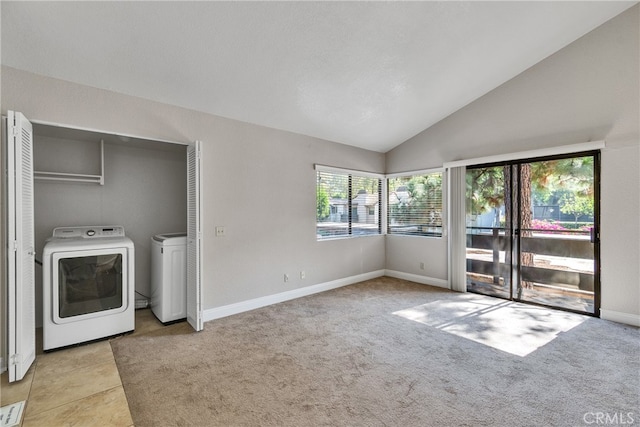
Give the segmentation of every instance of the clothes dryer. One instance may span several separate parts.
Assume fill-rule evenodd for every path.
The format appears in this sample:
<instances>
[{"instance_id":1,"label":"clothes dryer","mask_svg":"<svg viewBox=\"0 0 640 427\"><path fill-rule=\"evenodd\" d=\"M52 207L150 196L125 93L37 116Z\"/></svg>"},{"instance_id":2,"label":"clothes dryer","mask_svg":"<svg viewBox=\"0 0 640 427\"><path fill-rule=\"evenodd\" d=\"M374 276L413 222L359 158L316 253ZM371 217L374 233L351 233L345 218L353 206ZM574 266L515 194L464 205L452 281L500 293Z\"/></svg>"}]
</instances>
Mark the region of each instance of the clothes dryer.
<instances>
[{"instance_id":1,"label":"clothes dryer","mask_svg":"<svg viewBox=\"0 0 640 427\"><path fill-rule=\"evenodd\" d=\"M135 299L134 244L125 234L123 226L81 226L77 227L61 227L54 229L52 237L47 240L43 252L43 346L45 351L133 331L135 327Z\"/></svg>"}]
</instances>

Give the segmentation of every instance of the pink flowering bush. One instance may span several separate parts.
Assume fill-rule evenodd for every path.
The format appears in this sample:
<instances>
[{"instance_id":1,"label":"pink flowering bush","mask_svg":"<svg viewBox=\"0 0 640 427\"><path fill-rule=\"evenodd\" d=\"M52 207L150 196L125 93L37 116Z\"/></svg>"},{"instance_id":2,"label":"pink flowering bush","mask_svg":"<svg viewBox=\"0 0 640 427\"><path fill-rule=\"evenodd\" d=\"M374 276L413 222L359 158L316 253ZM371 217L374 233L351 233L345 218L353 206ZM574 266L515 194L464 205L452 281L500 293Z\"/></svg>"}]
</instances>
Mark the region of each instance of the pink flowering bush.
<instances>
[{"instance_id":1,"label":"pink flowering bush","mask_svg":"<svg viewBox=\"0 0 640 427\"><path fill-rule=\"evenodd\" d=\"M567 231L567 229L561 225L555 222L551 221L546 221L537 219L533 219L531 223L531 229L547 231Z\"/></svg>"},{"instance_id":2,"label":"pink flowering bush","mask_svg":"<svg viewBox=\"0 0 640 427\"><path fill-rule=\"evenodd\" d=\"M573 234L577 232L583 232L581 234L585 233L589 233L593 227L593 224L589 224L583 225L579 227L571 227L569 228L564 226L563 223L556 222L552 220L548 221L545 220L533 219L531 225L531 229L538 231L549 231L558 232L556 234Z\"/></svg>"}]
</instances>

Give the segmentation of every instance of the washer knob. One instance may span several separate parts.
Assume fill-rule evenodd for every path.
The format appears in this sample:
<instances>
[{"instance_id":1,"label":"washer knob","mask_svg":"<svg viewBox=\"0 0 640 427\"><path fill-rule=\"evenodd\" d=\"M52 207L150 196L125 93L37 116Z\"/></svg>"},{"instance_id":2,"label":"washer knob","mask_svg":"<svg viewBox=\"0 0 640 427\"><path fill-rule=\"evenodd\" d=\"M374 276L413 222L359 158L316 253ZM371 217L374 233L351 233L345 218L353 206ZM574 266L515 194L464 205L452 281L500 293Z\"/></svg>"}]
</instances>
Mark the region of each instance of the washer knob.
<instances>
[{"instance_id":1,"label":"washer knob","mask_svg":"<svg viewBox=\"0 0 640 427\"><path fill-rule=\"evenodd\" d=\"M86 233L87 235L87 236L91 237L95 235L95 230L91 229L89 231L88 229Z\"/></svg>"}]
</instances>

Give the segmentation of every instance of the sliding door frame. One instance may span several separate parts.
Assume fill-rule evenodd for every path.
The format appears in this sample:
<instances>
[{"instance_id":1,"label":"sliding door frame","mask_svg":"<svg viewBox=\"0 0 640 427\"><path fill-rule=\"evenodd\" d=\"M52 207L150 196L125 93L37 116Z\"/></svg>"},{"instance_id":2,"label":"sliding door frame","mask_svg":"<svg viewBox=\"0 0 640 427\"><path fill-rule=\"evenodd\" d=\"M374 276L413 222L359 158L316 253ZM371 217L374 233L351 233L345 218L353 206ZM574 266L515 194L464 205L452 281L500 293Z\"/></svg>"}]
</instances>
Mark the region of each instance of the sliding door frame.
<instances>
[{"instance_id":1,"label":"sliding door frame","mask_svg":"<svg viewBox=\"0 0 640 427\"><path fill-rule=\"evenodd\" d=\"M466 170L491 167L503 167L508 166L512 169L510 174L512 198L510 213L510 227L505 227L505 238L508 232L510 239L511 262L509 268L509 299L497 295L494 297L540 306L548 307L560 310L600 317L601 296L600 265L600 179L601 153L600 148L586 151L521 158L474 164L470 163L465 164ZM575 157L593 157L594 201L594 223L591 237L591 241L594 245L594 281L593 312L587 312L564 307L545 304L521 298L522 265L521 260L522 252L521 247L522 237L521 224L522 220L521 197L522 182L521 177L521 164L567 159Z\"/></svg>"}]
</instances>

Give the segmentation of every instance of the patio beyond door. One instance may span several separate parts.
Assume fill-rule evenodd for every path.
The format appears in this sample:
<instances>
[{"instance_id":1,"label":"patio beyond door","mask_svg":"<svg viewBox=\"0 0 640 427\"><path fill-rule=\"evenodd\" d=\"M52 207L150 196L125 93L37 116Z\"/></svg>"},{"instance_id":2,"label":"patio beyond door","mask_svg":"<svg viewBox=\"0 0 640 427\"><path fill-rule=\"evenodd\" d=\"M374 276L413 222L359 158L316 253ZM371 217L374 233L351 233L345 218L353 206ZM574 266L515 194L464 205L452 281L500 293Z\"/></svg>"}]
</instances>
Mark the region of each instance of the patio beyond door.
<instances>
[{"instance_id":1,"label":"patio beyond door","mask_svg":"<svg viewBox=\"0 0 640 427\"><path fill-rule=\"evenodd\" d=\"M513 300L553 307L598 316L599 309L599 152L589 152L570 156L545 158L468 167L466 173L466 274L468 291Z\"/></svg>"}]
</instances>

